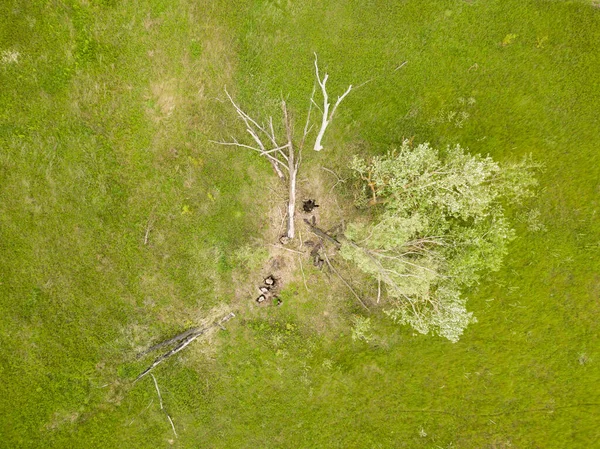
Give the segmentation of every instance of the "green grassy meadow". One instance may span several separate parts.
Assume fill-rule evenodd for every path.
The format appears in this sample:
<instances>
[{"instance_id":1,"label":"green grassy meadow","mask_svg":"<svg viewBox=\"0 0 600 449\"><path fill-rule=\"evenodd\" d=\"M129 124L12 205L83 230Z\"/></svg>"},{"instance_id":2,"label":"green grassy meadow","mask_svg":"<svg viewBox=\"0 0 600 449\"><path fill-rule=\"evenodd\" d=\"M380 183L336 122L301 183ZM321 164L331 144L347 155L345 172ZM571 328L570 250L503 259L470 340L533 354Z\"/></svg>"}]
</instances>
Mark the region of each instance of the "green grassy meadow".
<instances>
[{"instance_id":1,"label":"green grassy meadow","mask_svg":"<svg viewBox=\"0 0 600 449\"><path fill-rule=\"evenodd\" d=\"M600 446L600 113L600 10L594 2L544 1L328 1L56 0L0 1L0 448L592 448ZM330 73L329 92L334 98L349 85L374 80L352 92L341 106L320 153L306 151L301 190L311 194L328 192L333 182L318 166L344 171L354 153L379 154L408 138L441 146L456 143L505 162L531 154L540 163L538 196L511 213L518 233L502 271L492 274L466 296L479 322L470 326L458 344L393 325L375 310L371 343L351 340L351 315L363 313L347 290L305 263L306 288L297 269L284 290L282 308L255 308L252 299L266 256L262 243L272 223L273 192L278 189L269 164L252 154L208 142L243 133L223 92L224 85L255 116L275 115L281 95L286 97L299 128L314 83L313 52L318 52L321 69ZM150 377L131 383L153 358L135 360L137 351L195 325L214 313L231 310L239 315L222 331L196 343L153 370L177 432L175 438ZM342 203L352 198L345 185L331 193ZM373 298L377 286L359 285L360 294ZM334 211L320 212L335 225Z\"/></svg>"}]
</instances>

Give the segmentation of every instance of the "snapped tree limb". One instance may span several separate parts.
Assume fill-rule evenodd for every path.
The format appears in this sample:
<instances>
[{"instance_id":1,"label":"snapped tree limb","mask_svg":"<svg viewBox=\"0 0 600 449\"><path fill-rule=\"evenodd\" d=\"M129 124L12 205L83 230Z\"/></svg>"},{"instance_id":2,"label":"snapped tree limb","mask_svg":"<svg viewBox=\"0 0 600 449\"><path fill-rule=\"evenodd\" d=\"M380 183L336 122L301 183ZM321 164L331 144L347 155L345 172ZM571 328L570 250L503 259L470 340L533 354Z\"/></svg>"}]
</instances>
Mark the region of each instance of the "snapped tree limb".
<instances>
[{"instance_id":1,"label":"snapped tree limb","mask_svg":"<svg viewBox=\"0 0 600 449\"><path fill-rule=\"evenodd\" d=\"M352 84L347 89L337 100L330 112L330 105L326 88L326 85L328 78L327 72L321 80L319 71L317 54L315 52L315 62L314 62L317 81L321 88L323 99L322 119L321 124L313 149L316 151L321 151L323 147L321 142L326 130L332 119L339 105L352 89Z\"/></svg>"}]
</instances>

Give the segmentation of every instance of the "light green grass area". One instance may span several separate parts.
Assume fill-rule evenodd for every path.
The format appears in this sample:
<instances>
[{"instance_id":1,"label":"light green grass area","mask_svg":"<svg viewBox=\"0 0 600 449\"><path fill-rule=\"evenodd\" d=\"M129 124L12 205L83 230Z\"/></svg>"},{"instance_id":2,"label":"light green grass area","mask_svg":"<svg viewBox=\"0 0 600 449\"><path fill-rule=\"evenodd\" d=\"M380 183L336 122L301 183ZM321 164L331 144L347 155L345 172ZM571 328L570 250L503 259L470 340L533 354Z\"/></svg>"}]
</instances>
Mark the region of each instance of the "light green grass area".
<instances>
[{"instance_id":1,"label":"light green grass area","mask_svg":"<svg viewBox=\"0 0 600 449\"><path fill-rule=\"evenodd\" d=\"M30 1L4 0L0 5L0 447L205 448L592 448L599 444L600 316L600 9L589 2L529 1L371 1L333 2L144 0ZM351 340L352 314L363 313L345 289L305 263L308 291L299 275L283 290L283 307L253 309L249 292L259 275L240 260L250 258L269 225L273 180L269 165L252 154L208 143L242 131L222 91L225 85L246 109L260 115L276 114L280 94L287 97L299 128L314 81L313 51L329 75L330 96L373 78L347 98L328 131L322 153L306 152L303 189L333 182L317 169L320 164L343 171L353 153L380 154L407 137L441 146L456 143L506 162L530 153L543 165L537 198L512 213L518 235L503 269L466 294L478 320L457 344L392 325L379 311L372 314L374 339L369 343ZM179 436L175 439L149 376L133 386L132 381L151 359L135 360L138 350L194 325L223 304L238 311L237 319L210 341L199 341L153 371ZM373 298L377 286L358 285L359 293ZM351 195L342 188L335 190L343 202Z\"/></svg>"}]
</instances>

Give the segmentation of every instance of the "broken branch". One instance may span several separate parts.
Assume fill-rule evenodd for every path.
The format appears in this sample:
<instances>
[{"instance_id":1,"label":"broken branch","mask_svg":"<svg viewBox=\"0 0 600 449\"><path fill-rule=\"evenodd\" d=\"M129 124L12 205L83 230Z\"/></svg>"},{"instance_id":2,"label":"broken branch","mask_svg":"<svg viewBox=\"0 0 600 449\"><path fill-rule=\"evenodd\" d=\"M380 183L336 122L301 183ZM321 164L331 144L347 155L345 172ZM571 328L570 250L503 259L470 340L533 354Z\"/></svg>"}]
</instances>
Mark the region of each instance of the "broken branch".
<instances>
[{"instance_id":1,"label":"broken branch","mask_svg":"<svg viewBox=\"0 0 600 449\"><path fill-rule=\"evenodd\" d=\"M160 406L161 410L166 414L168 420L171 425L173 431L176 438L178 437L177 433L175 429L174 424L169 414L163 406L163 403L161 394L155 377L152 373L151 376L153 380L159 398Z\"/></svg>"},{"instance_id":2,"label":"broken branch","mask_svg":"<svg viewBox=\"0 0 600 449\"><path fill-rule=\"evenodd\" d=\"M352 85L350 85L346 91L340 96L338 98L330 114L329 110L331 105L330 105L326 88L326 83L328 79L328 73L321 80L318 64L317 54L315 52L315 71L318 83L321 88L323 99L322 119L321 126L314 144L314 150L319 151L323 149L321 142L325 132L333 117L336 110L339 105L352 89Z\"/></svg>"},{"instance_id":3,"label":"broken branch","mask_svg":"<svg viewBox=\"0 0 600 449\"><path fill-rule=\"evenodd\" d=\"M329 268L337 275L348 288L366 310L370 312L370 310L362 300L360 297L350 285L338 272L333 266L330 262L326 253L327 252L323 252L324 256Z\"/></svg>"}]
</instances>

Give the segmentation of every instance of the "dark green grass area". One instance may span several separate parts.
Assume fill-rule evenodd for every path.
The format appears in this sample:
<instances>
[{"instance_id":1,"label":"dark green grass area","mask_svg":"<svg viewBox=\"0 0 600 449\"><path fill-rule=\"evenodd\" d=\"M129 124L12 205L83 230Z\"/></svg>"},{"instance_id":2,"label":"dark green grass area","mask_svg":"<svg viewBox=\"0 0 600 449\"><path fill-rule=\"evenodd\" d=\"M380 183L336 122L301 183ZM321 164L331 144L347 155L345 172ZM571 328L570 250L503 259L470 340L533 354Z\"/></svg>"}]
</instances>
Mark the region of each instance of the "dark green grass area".
<instances>
[{"instance_id":1,"label":"dark green grass area","mask_svg":"<svg viewBox=\"0 0 600 449\"><path fill-rule=\"evenodd\" d=\"M0 433L5 447L120 447L561 448L591 448L599 444L600 316L600 115L600 10L589 3L496 1L206 2L148 0L141 2L106 1L4 2L0 5L0 49L19 52L17 63L0 63ZM313 52L318 52L321 70L330 74L329 93L334 98L348 86L371 80L344 101L325 139L325 151L304 153L307 175L318 165L345 167L354 151L379 154L407 137L441 146L457 143L505 162L530 154L543 165L538 196L512 213L518 233L504 268L467 294L478 321L457 344L396 327L374 312L372 343L351 340L351 313L361 313L345 290L330 287L323 275L305 266L311 292L307 293L301 280L286 287L283 306L241 316L209 346L200 342L154 371L179 436L175 439L150 378L130 384L149 360L135 361L137 350L197 323L212 308L224 302L241 309L234 280L245 278L238 254L267 228L269 165L251 155L208 143L240 131L221 91L225 84L249 112L276 115L280 94L287 97L299 129L314 81ZM375 295L377 286L359 285L360 294Z\"/></svg>"}]
</instances>

